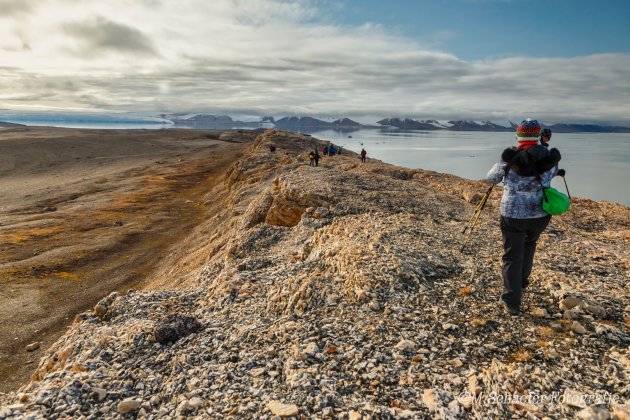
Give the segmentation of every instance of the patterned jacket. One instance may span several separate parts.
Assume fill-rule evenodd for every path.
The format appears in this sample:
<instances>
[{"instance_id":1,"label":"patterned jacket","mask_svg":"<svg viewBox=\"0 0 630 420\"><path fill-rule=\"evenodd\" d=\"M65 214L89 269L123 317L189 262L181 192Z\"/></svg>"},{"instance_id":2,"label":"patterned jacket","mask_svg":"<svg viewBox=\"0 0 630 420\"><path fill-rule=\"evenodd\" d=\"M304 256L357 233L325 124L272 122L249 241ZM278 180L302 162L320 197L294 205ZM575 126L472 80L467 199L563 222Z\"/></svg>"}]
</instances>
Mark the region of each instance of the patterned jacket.
<instances>
[{"instance_id":1,"label":"patterned jacket","mask_svg":"<svg viewBox=\"0 0 630 420\"><path fill-rule=\"evenodd\" d=\"M535 146L536 150L528 151L526 161L521 167L512 165L506 177L505 173L508 163L517 153L516 149L506 149L502 156L502 160L494 165L487 174L486 179L493 184L497 184L503 181L504 187L500 208L500 214L505 217L520 219L542 218L549 215L542 208L542 200L543 196L541 184L549 188L552 179L558 172L557 164L560 159L560 153L555 149L551 151L541 150L542 146ZM521 176L518 172L530 174L536 166L545 172L535 171L540 174L540 182L537 176Z\"/></svg>"}]
</instances>

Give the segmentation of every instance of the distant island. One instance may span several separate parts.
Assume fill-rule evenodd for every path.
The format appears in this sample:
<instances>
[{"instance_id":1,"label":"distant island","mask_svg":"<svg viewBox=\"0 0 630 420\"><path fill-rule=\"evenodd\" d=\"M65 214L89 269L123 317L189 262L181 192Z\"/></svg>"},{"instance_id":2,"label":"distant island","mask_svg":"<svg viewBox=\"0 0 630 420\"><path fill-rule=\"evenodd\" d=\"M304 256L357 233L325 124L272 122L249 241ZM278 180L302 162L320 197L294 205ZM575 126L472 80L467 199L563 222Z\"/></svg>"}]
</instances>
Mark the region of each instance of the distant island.
<instances>
[{"instance_id":1,"label":"distant island","mask_svg":"<svg viewBox=\"0 0 630 420\"><path fill-rule=\"evenodd\" d=\"M385 118L378 121L373 125L360 123L349 118L340 118L333 121L327 121L309 116L288 116L276 119L272 116L266 116L254 121L240 121L226 115L219 116L210 114L186 114L179 113L175 114L161 114L157 117L169 121L176 127L206 129L234 129L238 128L263 129L279 129L300 132L314 132L324 130L334 130L344 132L348 132L365 129L406 130L435 131L441 130L460 131L512 132L518 124L513 122L501 123L489 121L456 120L440 121L434 119L422 120L417 120L409 118ZM544 126L556 133L630 133L630 127L616 126L608 126L593 124L574 124L561 123Z\"/></svg>"}]
</instances>

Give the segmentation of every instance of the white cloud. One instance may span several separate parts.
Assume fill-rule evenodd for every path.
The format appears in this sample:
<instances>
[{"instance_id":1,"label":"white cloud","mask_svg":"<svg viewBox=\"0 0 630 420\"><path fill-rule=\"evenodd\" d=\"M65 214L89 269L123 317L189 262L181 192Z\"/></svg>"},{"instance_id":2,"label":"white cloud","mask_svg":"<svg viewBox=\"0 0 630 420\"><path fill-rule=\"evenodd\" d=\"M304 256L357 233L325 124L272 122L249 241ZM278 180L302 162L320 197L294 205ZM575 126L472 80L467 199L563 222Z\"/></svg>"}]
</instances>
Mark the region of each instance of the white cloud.
<instances>
[{"instance_id":1,"label":"white cloud","mask_svg":"<svg viewBox=\"0 0 630 420\"><path fill-rule=\"evenodd\" d=\"M0 4L12 5L13 14L6 15L0 28L0 108L40 106L112 110L246 112L285 114L350 115L458 117L474 119L493 118L517 119L530 114L547 121L572 119L630 122L630 87L630 55L608 54L570 58L497 58L469 63L447 53L436 51L370 22L356 27L327 24L327 11L316 8L324 2L267 0L141 0L47 0L19 2L0 0ZM436 34L435 39L455 34Z\"/></svg>"}]
</instances>

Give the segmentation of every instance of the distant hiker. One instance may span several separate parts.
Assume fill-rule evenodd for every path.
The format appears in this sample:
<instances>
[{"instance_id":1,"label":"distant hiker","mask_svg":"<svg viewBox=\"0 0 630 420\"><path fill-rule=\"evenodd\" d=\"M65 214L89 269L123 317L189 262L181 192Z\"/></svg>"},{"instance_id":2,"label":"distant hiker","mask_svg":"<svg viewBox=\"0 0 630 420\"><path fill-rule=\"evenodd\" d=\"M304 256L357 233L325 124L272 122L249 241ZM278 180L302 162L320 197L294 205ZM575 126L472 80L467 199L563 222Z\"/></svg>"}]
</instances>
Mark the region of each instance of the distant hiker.
<instances>
[{"instance_id":1,"label":"distant hiker","mask_svg":"<svg viewBox=\"0 0 630 420\"><path fill-rule=\"evenodd\" d=\"M545 147L548 148L550 139L551 139L552 133L551 129L547 128L546 128L541 131L541 133L540 144ZM559 169L557 175L563 177L566 175L566 171L563 169Z\"/></svg>"},{"instance_id":2,"label":"distant hiker","mask_svg":"<svg viewBox=\"0 0 630 420\"><path fill-rule=\"evenodd\" d=\"M269 147L271 153L274 153L276 149L276 146L274 144L270 144Z\"/></svg>"},{"instance_id":3,"label":"distant hiker","mask_svg":"<svg viewBox=\"0 0 630 420\"><path fill-rule=\"evenodd\" d=\"M315 163L315 157L316 151L311 151L308 156L309 157L310 165L311 166L316 166Z\"/></svg>"},{"instance_id":4,"label":"distant hiker","mask_svg":"<svg viewBox=\"0 0 630 420\"><path fill-rule=\"evenodd\" d=\"M334 146L332 143L328 145L328 155L330 156L334 156L335 150Z\"/></svg>"},{"instance_id":5,"label":"distant hiker","mask_svg":"<svg viewBox=\"0 0 630 420\"><path fill-rule=\"evenodd\" d=\"M324 155L328 155L328 148L327 146L323 146L322 149L323 156Z\"/></svg>"},{"instance_id":6,"label":"distant hiker","mask_svg":"<svg viewBox=\"0 0 630 420\"><path fill-rule=\"evenodd\" d=\"M367 153L365 149L363 147L360 153L361 158L361 162L365 163L366 161L366 157Z\"/></svg>"},{"instance_id":7,"label":"distant hiker","mask_svg":"<svg viewBox=\"0 0 630 420\"><path fill-rule=\"evenodd\" d=\"M501 161L492 167L486 177L489 182L497 184L503 181L504 187L500 207L500 224L504 248L502 274L504 289L501 299L501 303L510 315L519 315L523 289L528 287L537 240L549 223L551 216L542 209L542 186L549 187L551 180L558 172L558 163L562 157L556 148L548 149L538 143L541 132L540 126L536 120L526 119L517 126L516 133L518 147L505 149L501 156Z\"/></svg>"},{"instance_id":8,"label":"distant hiker","mask_svg":"<svg viewBox=\"0 0 630 420\"><path fill-rule=\"evenodd\" d=\"M548 147L549 145L549 140L550 142L552 132L551 131L549 128L544 128L541 133L540 144L545 147Z\"/></svg>"},{"instance_id":9,"label":"distant hiker","mask_svg":"<svg viewBox=\"0 0 630 420\"><path fill-rule=\"evenodd\" d=\"M342 153L342 146L338 146L336 154L337 153L339 155L343 154Z\"/></svg>"},{"instance_id":10,"label":"distant hiker","mask_svg":"<svg viewBox=\"0 0 630 420\"><path fill-rule=\"evenodd\" d=\"M318 163L321 157L317 151L318 150L314 149L314 157L315 165L317 168L318 164Z\"/></svg>"}]
</instances>

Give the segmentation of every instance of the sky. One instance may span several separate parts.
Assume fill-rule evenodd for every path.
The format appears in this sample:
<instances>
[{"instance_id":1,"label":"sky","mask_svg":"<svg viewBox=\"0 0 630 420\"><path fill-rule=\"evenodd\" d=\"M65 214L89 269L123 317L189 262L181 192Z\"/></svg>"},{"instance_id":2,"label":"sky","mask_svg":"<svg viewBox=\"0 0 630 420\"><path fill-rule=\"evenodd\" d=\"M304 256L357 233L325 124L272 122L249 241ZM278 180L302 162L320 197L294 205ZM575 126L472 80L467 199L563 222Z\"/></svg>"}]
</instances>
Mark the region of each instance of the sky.
<instances>
[{"instance_id":1,"label":"sky","mask_svg":"<svg viewBox=\"0 0 630 420\"><path fill-rule=\"evenodd\" d=\"M630 1L622 0L334 0L0 0L0 109L16 112L204 112L237 115L307 115L323 117L399 117L503 121L534 117L549 123L566 122L630 124Z\"/></svg>"}]
</instances>

